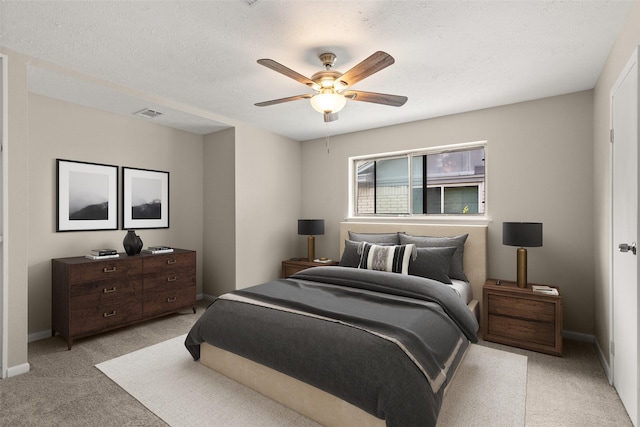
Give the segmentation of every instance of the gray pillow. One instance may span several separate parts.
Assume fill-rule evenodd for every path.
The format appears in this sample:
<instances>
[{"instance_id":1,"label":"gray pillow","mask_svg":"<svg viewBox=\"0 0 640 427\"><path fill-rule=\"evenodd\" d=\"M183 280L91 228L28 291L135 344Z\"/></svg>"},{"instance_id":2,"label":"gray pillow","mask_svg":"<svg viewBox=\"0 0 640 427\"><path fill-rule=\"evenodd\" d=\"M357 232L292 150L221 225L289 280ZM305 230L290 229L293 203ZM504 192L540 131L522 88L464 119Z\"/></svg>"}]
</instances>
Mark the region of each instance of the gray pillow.
<instances>
[{"instance_id":1,"label":"gray pillow","mask_svg":"<svg viewBox=\"0 0 640 427\"><path fill-rule=\"evenodd\" d=\"M434 247L432 248L417 248L417 259L410 262L408 271L409 275L419 276L435 280L447 284L452 283L448 275L450 270L453 255L456 251L456 247Z\"/></svg>"},{"instance_id":2,"label":"gray pillow","mask_svg":"<svg viewBox=\"0 0 640 427\"><path fill-rule=\"evenodd\" d=\"M452 279L468 281L464 271L463 265L464 245L469 234L447 237L423 236L416 236L405 234L399 234L399 237L401 244L415 244L418 248L431 247L455 247L456 250L452 258L450 270L448 276Z\"/></svg>"},{"instance_id":3,"label":"gray pillow","mask_svg":"<svg viewBox=\"0 0 640 427\"><path fill-rule=\"evenodd\" d=\"M354 241L350 240L345 240L345 244L341 259L340 260L339 265L345 267L352 267L357 268L360 262L360 256L357 252L359 242Z\"/></svg>"},{"instance_id":4,"label":"gray pillow","mask_svg":"<svg viewBox=\"0 0 640 427\"><path fill-rule=\"evenodd\" d=\"M376 244L392 244L397 245L401 243L398 237L398 233L358 233L349 231L349 240L357 242L366 242Z\"/></svg>"}]
</instances>

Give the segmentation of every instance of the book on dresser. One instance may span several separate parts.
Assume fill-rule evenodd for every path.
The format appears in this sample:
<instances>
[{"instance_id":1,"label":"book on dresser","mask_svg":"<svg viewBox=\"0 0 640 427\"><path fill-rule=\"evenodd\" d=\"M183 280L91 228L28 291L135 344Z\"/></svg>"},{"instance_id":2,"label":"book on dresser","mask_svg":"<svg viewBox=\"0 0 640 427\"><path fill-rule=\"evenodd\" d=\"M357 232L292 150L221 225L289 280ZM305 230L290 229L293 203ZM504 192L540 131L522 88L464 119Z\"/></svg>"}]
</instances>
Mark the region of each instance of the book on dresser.
<instances>
[{"instance_id":1,"label":"book on dresser","mask_svg":"<svg viewBox=\"0 0 640 427\"><path fill-rule=\"evenodd\" d=\"M118 257L93 260L89 260L82 256L52 259L51 263L52 275L52 335L58 333L65 339L70 351L74 340L175 312L180 310L191 309L195 314L196 296L196 252L191 250L175 249L171 253L157 254L142 254L131 256L124 254Z\"/></svg>"},{"instance_id":2,"label":"book on dresser","mask_svg":"<svg viewBox=\"0 0 640 427\"><path fill-rule=\"evenodd\" d=\"M143 253L156 254L167 253L171 253L173 252L173 248L166 246L150 246L147 248L142 250Z\"/></svg>"},{"instance_id":3,"label":"book on dresser","mask_svg":"<svg viewBox=\"0 0 640 427\"><path fill-rule=\"evenodd\" d=\"M119 258L119 254L99 255L97 255L90 253L86 255L85 254L85 258L93 260L108 259Z\"/></svg>"},{"instance_id":4,"label":"book on dresser","mask_svg":"<svg viewBox=\"0 0 640 427\"><path fill-rule=\"evenodd\" d=\"M95 256L117 255L118 253L116 249L104 248L100 249L92 249L89 254Z\"/></svg>"}]
</instances>

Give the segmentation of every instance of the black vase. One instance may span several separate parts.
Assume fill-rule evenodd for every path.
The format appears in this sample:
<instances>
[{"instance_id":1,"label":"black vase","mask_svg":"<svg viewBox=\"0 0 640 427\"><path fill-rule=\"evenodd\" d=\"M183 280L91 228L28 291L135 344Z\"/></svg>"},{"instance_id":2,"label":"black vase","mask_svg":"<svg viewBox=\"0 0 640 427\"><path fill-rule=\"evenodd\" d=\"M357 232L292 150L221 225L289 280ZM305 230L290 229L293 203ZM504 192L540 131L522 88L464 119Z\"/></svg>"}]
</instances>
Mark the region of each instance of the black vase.
<instances>
[{"instance_id":1,"label":"black vase","mask_svg":"<svg viewBox=\"0 0 640 427\"><path fill-rule=\"evenodd\" d=\"M143 247L143 243L140 237L135 234L135 230L128 230L123 241L123 245L126 252L129 256L135 255L140 253Z\"/></svg>"}]
</instances>

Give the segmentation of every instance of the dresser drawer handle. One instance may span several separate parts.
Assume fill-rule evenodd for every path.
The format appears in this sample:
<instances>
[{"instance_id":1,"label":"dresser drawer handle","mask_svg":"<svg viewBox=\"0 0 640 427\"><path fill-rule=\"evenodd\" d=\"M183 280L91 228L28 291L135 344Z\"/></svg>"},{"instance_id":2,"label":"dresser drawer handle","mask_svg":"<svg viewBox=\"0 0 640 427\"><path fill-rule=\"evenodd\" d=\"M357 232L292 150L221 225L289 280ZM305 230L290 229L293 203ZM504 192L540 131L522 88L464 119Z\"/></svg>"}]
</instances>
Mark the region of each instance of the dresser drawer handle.
<instances>
[{"instance_id":1,"label":"dresser drawer handle","mask_svg":"<svg viewBox=\"0 0 640 427\"><path fill-rule=\"evenodd\" d=\"M116 315L116 310L114 310L108 313L103 313L103 317L106 318L111 317Z\"/></svg>"},{"instance_id":2,"label":"dresser drawer handle","mask_svg":"<svg viewBox=\"0 0 640 427\"><path fill-rule=\"evenodd\" d=\"M177 262L176 259L169 259L168 261L167 259L167 264L172 265L170 264L175 264Z\"/></svg>"},{"instance_id":3,"label":"dresser drawer handle","mask_svg":"<svg viewBox=\"0 0 640 427\"><path fill-rule=\"evenodd\" d=\"M114 272L116 271L116 267L115 266L113 267L104 267L103 270L104 273L109 273Z\"/></svg>"},{"instance_id":4,"label":"dresser drawer handle","mask_svg":"<svg viewBox=\"0 0 640 427\"><path fill-rule=\"evenodd\" d=\"M173 296L175 297L168 297L167 300L168 303L175 302L177 299L177 297Z\"/></svg>"},{"instance_id":5,"label":"dresser drawer handle","mask_svg":"<svg viewBox=\"0 0 640 427\"><path fill-rule=\"evenodd\" d=\"M175 276L171 276L173 277L167 277L167 282L172 282L177 280L177 277Z\"/></svg>"},{"instance_id":6,"label":"dresser drawer handle","mask_svg":"<svg viewBox=\"0 0 640 427\"><path fill-rule=\"evenodd\" d=\"M116 291L116 286L115 286L110 289L105 288L103 289L103 293L107 294L108 293L112 293Z\"/></svg>"}]
</instances>

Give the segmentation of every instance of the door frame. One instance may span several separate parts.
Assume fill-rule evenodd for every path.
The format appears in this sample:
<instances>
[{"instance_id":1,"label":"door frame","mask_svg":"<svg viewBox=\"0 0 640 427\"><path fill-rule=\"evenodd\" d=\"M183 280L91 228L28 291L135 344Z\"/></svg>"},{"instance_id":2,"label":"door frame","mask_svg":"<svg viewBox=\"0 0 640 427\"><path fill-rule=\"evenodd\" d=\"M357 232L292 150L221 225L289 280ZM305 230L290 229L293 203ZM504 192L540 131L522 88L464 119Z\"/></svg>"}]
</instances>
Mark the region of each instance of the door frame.
<instances>
[{"instance_id":1,"label":"door frame","mask_svg":"<svg viewBox=\"0 0 640 427\"><path fill-rule=\"evenodd\" d=\"M610 136L610 192L611 196L610 205L609 244L610 252L609 287L610 309L609 322L610 326L609 331L610 335L609 348L609 364L608 379L609 383L615 387L614 381L615 359L615 337L614 312L615 308L614 303L614 261L617 244L614 240L614 216L615 212L614 205L614 141L615 135ZM610 91L610 129L612 133L614 128L613 105L613 98L616 91L621 85L628 74L635 64L640 71L640 46L636 46L632 54L619 74L615 82ZM640 145L640 128L637 134L636 143ZM640 181L637 188L637 196L640 196ZM640 393L638 393L637 400L640 405ZM640 332L640 324L635 325ZM640 323L640 314L638 315L638 323ZM640 75L637 82L640 86ZM640 117L637 125L640 127ZM640 289L637 297L640 299ZM640 104L640 98L636 101ZM640 357L640 350L637 355Z\"/></svg>"},{"instance_id":2,"label":"door frame","mask_svg":"<svg viewBox=\"0 0 640 427\"><path fill-rule=\"evenodd\" d=\"M8 131L8 56L0 53L0 84L2 89L0 103L0 120L2 120L1 134L0 138L2 153L0 157L2 162L1 172L2 174L0 192L0 203L2 226L0 229L0 245L2 257L0 259L0 270L2 273L0 277L0 380L8 376L8 285L9 281L8 262L8 242L7 233L9 229L8 222L8 155L7 151Z\"/></svg>"}]
</instances>

